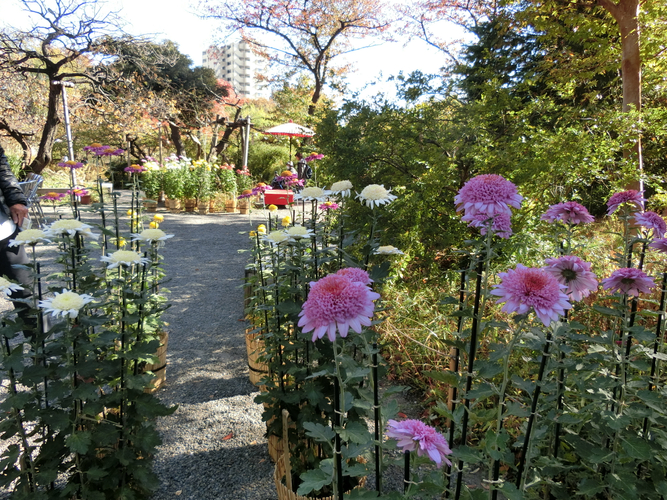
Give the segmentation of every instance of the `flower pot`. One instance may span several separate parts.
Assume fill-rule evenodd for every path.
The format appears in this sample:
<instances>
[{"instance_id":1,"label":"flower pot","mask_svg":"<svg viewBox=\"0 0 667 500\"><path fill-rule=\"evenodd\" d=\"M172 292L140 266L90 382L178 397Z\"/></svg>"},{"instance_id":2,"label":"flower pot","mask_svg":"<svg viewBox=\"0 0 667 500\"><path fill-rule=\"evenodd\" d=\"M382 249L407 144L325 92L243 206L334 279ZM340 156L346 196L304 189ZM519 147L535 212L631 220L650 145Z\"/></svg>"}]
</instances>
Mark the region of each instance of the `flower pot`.
<instances>
[{"instance_id":1,"label":"flower pot","mask_svg":"<svg viewBox=\"0 0 667 500\"><path fill-rule=\"evenodd\" d=\"M153 201L145 201L144 200L143 205L146 211L150 213L155 213L157 210L157 202Z\"/></svg>"},{"instance_id":2,"label":"flower pot","mask_svg":"<svg viewBox=\"0 0 667 500\"><path fill-rule=\"evenodd\" d=\"M197 205L196 199L185 199L184 204L184 208L185 212L191 213L194 212Z\"/></svg>"},{"instance_id":3,"label":"flower pot","mask_svg":"<svg viewBox=\"0 0 667 500\"><path fill-rule=\"evenodd\" d=\"M80 199L79 203L82 205L90 205L92 202L92 197L89 193L89 195L85 195L80 197Z\"/></svg>"},{"instance_id":4,"label":"flower pot","mask_svg":"<svg viewBox=\"0 0 667 500\"><path fill-rule=\"evenodd\" d=\"M264 362L258 360L264 353L264 340L260 331L256 333L246 333L245 337L246 343L248 361L249 375L250 382L256 386L260 385L260 381L268 374L268 365Z\"/></svg>"},{"instance_id":5,"label":"flower pot","mask_svg":"<svg viewBox=\"0 0 667 500\"><path fill-rule=\"evenodd\" d=\"M169 199L165 201L167 208L173 213L180 213L181 205L181 204L180 200Z\"/></svg>"},{"instance_id":6,"label":"flower pot","mask_svg":"<svg viewBox=\"0 0 667 500\"><path fill-rule=\"evenodd\" d=\"M139 370L143 373L150 371L155 375L150 384L143 392L151 393L156 391L166 383L167 352L168 342L168 332L161 331L159 334L160 345L154 355L158 358L156 363L147 363Z\"/></svg>"},{"instance_id":7,"label":"flower pot","mask_svg":"<svg viewBox=\"0 0 667 500\"><path fill-rule=\"evenodd\" d=\"M239 213L244 214L248 214L250 209L250 201L247 199L243 199L238 201L238 207Z\"/></svg>"},{"instance_id":8,"label":"flower pot","mask_svg":"<svg viewBox=\"0 0 667 500\"><path fill-rule=\"evenodd\" d=\"M200 202L197 206L197 207L199 214L204 215L209 213L209 202L207 201L205 202Z\"/></svg>"},{"instance_id":9,"label":"flower pot","mask_svg":"<svg viewBox=\"0 0 667 500\"><path fill-rule=\"evenodd\" d=\"M227 199L225 202L225 211L229 213L236 213L237 207L237 199L235 198L230 198L232 199Z\"/></svg>"},{"instance_id":10,"label":"flower pot","mask_svg":"<svg viewBox=\"0 0 667 500\"><path fill-rule=\"evenodd\" d=\"M312 500L316 497L308 497L297 494L287 488L287 486L282 482L285 477L285 456L283 455L277 460L274 472L274 480L276 487L277 495L279 500ZM367 477L365 476L358 479L358 484L353 489L365 487ZM334 496L321 497L317 497L323 500L334 500ZM350 494L351 489L345 492L345 494Z\"/></svg>"}]
</instances>

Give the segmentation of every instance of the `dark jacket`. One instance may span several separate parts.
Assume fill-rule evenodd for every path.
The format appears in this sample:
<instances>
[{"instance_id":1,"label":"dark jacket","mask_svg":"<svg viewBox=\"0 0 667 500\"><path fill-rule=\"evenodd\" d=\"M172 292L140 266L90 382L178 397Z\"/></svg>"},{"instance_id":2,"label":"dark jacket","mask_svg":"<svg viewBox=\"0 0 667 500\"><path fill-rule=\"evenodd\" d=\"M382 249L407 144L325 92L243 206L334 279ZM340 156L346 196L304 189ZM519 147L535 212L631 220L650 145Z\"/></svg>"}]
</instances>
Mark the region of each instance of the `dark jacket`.
<instances>
[{"instance_id":1,"label":"dark jacket","mask_svg":"<svg viewBox=\"0 0 667 500\"><path fill-rule=\"evenodd\" d=\"M9 207L18 204L27 205L27 200L22 190L19 185L17 180L12 171L7 158L3 149L0 145L0 206L5 213L10 216Z\"/></svg>"}]
</instances>

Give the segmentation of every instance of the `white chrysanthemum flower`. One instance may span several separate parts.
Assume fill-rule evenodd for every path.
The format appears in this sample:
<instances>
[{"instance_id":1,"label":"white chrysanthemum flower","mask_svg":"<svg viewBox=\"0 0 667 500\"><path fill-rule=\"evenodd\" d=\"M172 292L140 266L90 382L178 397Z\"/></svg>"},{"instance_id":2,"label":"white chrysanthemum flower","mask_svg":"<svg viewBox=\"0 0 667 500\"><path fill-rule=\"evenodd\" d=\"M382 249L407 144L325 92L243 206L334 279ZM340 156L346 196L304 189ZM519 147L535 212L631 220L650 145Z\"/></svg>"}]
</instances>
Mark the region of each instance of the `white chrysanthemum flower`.
<instances>
[{"instance_id":1,"label":"white chrysanthemum flower","mask_svg":"<svg viewBox=\"0 0 667 500\"><path fill-rule=\"evenodd\" d=\"M331 186L329 191L333 194L339 194L343 197L349 197L351 193L351 190L353 187L352 183L348 180L336 182Z\"/></svg>"},{"instance_id":2,"label":"white chrysanthemum flower","mask_svg":"<svg viewBox=\"0 0 667 500\"><path fill-rule=\"evenodd\" d=\"M278 231L273 231L263 237L263 240L266 241L272 245L278 245L287 241L291 239L290 238L285 231L280 230Z\"/></svg>"},{"instance_id":3,"label":"white chrysanthemum flower","mask_svg":"<svg viewBox=\"0 0 667 500\"><path fill-rule=\"evenodd\" d=\"M10 240L8 244L9 247L13 247L23 245L34 245L40 242L46 243L50 243L50 240L46 238L46 234L43 230L37 229L28 229L22 231L17 235L15 239Z\"/></svg>"},{"instance_id":4,"label":"white chrysanthemum flower","mask_svg":"<svg viewBox=\"0 0 667 500\"><path fill-rule=\"evenodd\" d=\"M306 187L299 193L294 196L295 199L302 199L308 201L314 200L319 201L326 201L327 196L331 193L318 187Z\"/></svg>"},{"instance_id":5,"label":"white chrysanthemum flower","mask_svg":"<svg viewBox=\"0 0 667 500\"><path fill-rule=\"evenodd\" d=\"M88 303L93 302L93 297L86 294L78 294L74 292L63 289L62 293L55 292L55 297L40 301L38 306L44 309L46 313L50 313L55 317L61 316L73 319L77 317L81 309Z\"/></svg>"},{"instance_id":6,"label":"white chrysanthemum flower","mask_svg":"<svg viewBox=\"0 0 667 500\"><path fill-rule=\"evenodd\" d=\"M362 202L365 202L371 209L381 205L390 203L398 197L391 194L389 190L385 189L383 185L372 184L365 187L362 192L357 194L356 198L360 198Z\"/></svg>"},{"instance_id":7,"label":"white chrysanthemum flower","mask_svg":"<svg viewBox=\"0 0 667 500\"><path fill-rule=\"evenodd\" d=\"M12 292L17 291L25 289L17 284L12 282L5 278L0 276L0 292L4 294L5 296L9 296Z\"/></svg>"},{"instance_id":8,"label":"white chrysanthemum flower","mask_svg":"<svg viewBox=\"0 0 667 500\"><path fill-rule=\"evenodd\" d=\"M132 241L139 241L153 243L162 243L168 239L174 236L173 234L167 234L163 231L159 229L155 228L156 229L148 229L144 230L140 233L131 233Z\"/></svg>"},{"instance_id":9,"label":"white chrysanthemum flower","mask_svg":"<svg viewBox=\"0 0 667 500\"><path fill-rule=\"evenodd\" d=\"M374 254L381 255L404 255L404 252L403 252L399 250L395 247L390 245L385 245L387 246L379 246L374 252Z\"/></svg>"},{"instance_id":10,"label":"white chrysanthemum flower","mask_svg":"<svg viewBox=\"0 0 667 500\"><path fill-rule=\"evenodd\" d=\"M66 234L70 236L74 236L78 233L88 237L96 239L99 235L91 232L92 226L83 223L74 219L64 219L53 222L44 233L49 237L58 236L62 236Z\"/></svg>"},{"instance_id":11,"label":"white chrysanthemum flower","mask_svg":"<svg viewBox=\"0 0 667 500\"><path fill-rule=\"evenodd\" d=\"M110 269L118 267L122 265L129 266L135 264L145 264L150 263L149 259L144 257L136 251L128 250L118 250L109 255L101 257L100 260L109 263L108 268Z\"/></svg>"},{"instance_id":12,"label":"white chrysanthemum flower","mask_svg":"<svg viewBox=\"0 0 667 500\"><path fill-rule=\"evenodd\" d=\"M315 235L314 234L313 231L304 227L299 225L289 227L286 231L289 238L296 239L309 238Z\"/></svg>"}]
</instances>

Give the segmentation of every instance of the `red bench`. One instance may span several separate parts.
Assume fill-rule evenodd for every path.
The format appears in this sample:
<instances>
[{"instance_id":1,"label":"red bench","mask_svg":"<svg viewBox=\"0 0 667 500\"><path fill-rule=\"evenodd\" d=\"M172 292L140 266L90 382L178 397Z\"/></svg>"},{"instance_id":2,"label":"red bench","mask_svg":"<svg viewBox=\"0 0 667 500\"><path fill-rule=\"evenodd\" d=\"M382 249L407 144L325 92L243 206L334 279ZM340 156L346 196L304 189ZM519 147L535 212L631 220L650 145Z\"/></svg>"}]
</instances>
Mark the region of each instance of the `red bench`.
<instances>
[{"instance_id":1,"label":"red bench","mask_svg":"<svg viewBox=\"0 0 667 500\"><path fill-rule=\"evenodd\" d=\"M265 205L271 205L271 204L279 206L280 205L284 206L285 205L292 204L294 201L294 194L292 190L286 190L275 189L271 190L265 191L264 196L264 201Z\"/></svg>"}]
</instances>

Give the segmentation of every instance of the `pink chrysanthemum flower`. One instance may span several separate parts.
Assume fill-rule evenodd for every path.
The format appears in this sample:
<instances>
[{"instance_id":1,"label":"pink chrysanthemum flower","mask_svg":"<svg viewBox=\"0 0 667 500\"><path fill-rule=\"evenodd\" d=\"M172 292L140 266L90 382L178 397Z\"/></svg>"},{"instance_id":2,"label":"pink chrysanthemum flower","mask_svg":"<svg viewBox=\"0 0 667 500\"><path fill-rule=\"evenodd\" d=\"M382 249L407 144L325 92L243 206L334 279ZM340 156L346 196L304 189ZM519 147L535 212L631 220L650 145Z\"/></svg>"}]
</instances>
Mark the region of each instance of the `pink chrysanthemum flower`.
<instances>
[{"instance_id":1,"label":"pink chrysanthemum flower","mask_svg":"<svg viewBox=\"0 0 667 500\"><path fill-rule=\"evenodd\" d=\"M607 290L617 291L616 290L631 296L639 296L640 293L649 293L656 285L651 277L647 276L642 270L634 268L622 268L613 272L610 277L602 280L602 287Z\"/></svg>"},{"instance_id":2,"label":"pink chrysanthemum flower","mask_svg":"<svg viewBox=\"0 0 667 500\"><path fill-rule=\"evenodd\" d=\"M83 168L84 166L82 162L78 162L74 160L67 160L69 161L64 161L57 164L58 165L56 166L69 168L73 170Z\"/></svg>"},{"instance_id":3,"label":"pink chrysanthemum flower","mask_svg":"<svg viewBox=\"0 0 667 500\"><path fill-rule=\"evenodd\" d=\"M469 180L459 191L457 195L454 199L456 205L457 211L465 210L466 214L473 215L479 213L490 215L501 213L507 213L511 215L511 211L510 206L520 208L523 197L518 194L516 186L511 182L496 174L483 174L475 177Z\"/></svg>"},{"instance_id":4,"label":"pink chrysanthemum flower","mask_svg":"<svg viewBox=\"0 0 667 500\"><path fill-rule=\"evenodd\" d=\"M89 191L87 189L83 188L74 188L72 189L67 191L68 194L80 197L89 195Z\"/></svg>"},{"instance_id":5,"label":"pink chrysanthemum flower","mask_svg":"<svg viewBox=\"0 0 667 500\"><path fill-rule=\"evenodd\" d=\"M147 168L141 165L134 164L125 168L124 167L124 171L131 174L138 174L143 172L147 170Z\"/></svg>"},{"instance_id":6,"label":"pink chrysanthemum flower","mask_svg":"<svg viewBox=\"0 0 667 500\"><path fill-rule=\"evenodd\" d=\"M627 190L615 194L611 196L607 203L608 208L607 215L613 214L622 204L629 203L636 206L639 210L643 209L643 202L648 201L643 198L643 193L636 190Z\"/></svg>"},{"instance_id":7,"label":"pink chrysanthemum flower","mask_svg":"<svg viewBox=\"0 0 667 500\"><path fill-rule=\"evenodd\" d=\"M397 440L397 445L404 451L417 451L418 457L427 454L431 460L435 462L438 467L442 466L443 462L451 467L452 463L445 457L452 453L445 437L434 428L418 420L410 419L399 421L389 419L386 434L388 438Z\"/></svg>"},{"instance_id":8,"label":"pink chrysanthemum flower","mask_svg":"<svg viewBox=\"0 0 667 500\"><path fill-rule=\"evenodd\" d=\"M544 269L551 274L557 279L559 283L567 287L566 294L569 295L570 300L579 301L588 296L598 287L597 277L591 270L591 264L575 256L563 256L558 258L549 258L544 261L548 266Z\"/></svg>"},{"instance_id":9,"label":"pink chrysanthemum flower","mask_svg":"<svg viewBox=\"0 0 667 500\"><path fill-rule=\"evenodd\" d=\"M554 204L541 216L541 220L545 220L552 223L556 221L560 221L566 224L571 224L573 225L593 222L594 218L583 205L572 201Z\"/></svg>"},{"instance_id":10,"label":"pink chrysanthemum flower","mask_svg":"<svg viewBox=\"0 0 667 500\"><path fill-rule=\"evenodd\" d=\"M366 285L370 285L373 281L369 276L367 271L359 268L351 267L341 269L335 274L342 276L344 276L354 282L358 282L362 283Z\"/></svg>"},{"instance_id":11,"label":"pink chrysanthemum flower","mask_svg":"<svg viewBox=\"0 0 667 500\"><path fill-rule=\"evenodd\" d=\"M511 269L504 273L498 273L502 280L501 284L495 286L491 294L501 297L496 303L506 302L501 311L508 313L526 314L532 307L545 326L549 326L551 320L557 320L559 316L563 315L565 310L571 308L567 295L560 290L566 286L560 284L554 276L542 269L536 268L528 268L518 263L517 269Z\"/></svg>"},{"instance_id":12,"label":"pink chrysanthemum flower","mask_svg":"<svg viewBox=\"0 0 667 500\"><path fill-rule=\"evenodd\" d=\"M502 238L508 239L513 234L511 226L510 213L499 213L491 216L480 212L481 213L467 214L462 217L462 221L469 222L469 227L479 227L481 235L486 235L489 224L491 221L491 229L492 233Z\"/></svg>"},{"instance_id":13,"label":"pink chrysanthemum flower","mask_svg":"<svg viewBox=\"0 0 667 500\"><path fill-rule=\"evenodd\" d=\"M303 333L313 331L312 341L322 338L326 332L330 341L335 341L336 329L340 332L341 337L346 337L350 328L360 334L363 326L371 326L371 318L374 313L374 300L381 297L361 282L354 282L344 276L331 274L315 282L311 282L308 299L303 305L298 326L303 327Z\"/></svg>"},{"instance_id":14,"label":"pink chrysanthemum flower","mask_svg":"<svg viewBox=\"0 0 667 500\"><path fill-rule=\"evenodd\" d=\"M67 195L64 193L53 192L49 192L44 195L40 196L40 199L48 201L52 201L54 202L62 200Z\"/></svg>"},{"instance_id":15,"label":"pink chrysanthemum flower","mask_svg":"<svg viewBox=\"0 0 667 500\"><path fill-rule=\"evenodd\" d=\"M336 210L340 208L339 204L334 202L327 201L319 205L319 209L323 211L330 210Z\"/></svg>"},{"instance_id":16,"label":"pink chrysanthemum flower","mask_svg":"<svg viewBox=\"0 0 667 500\"><path fill-rule=\"evenodd\" d=\"M667 230L667 225L662 217L653 211L646 211L635 216L635 222L648 230L653 230L653 236L657 238L663 238Z\"/></svg>"},{"instance_id":17,"label":"pink chrysanthemum flower","mask_svg":"<svg viewBox=\"0 0 667 500\"><path fill-rule=\"evenodd\" d=\"M664 253L667 253L667 238L659 238L661 239L656 239L649 244L649 247L655 248L657 250Z\"/></svg>"}]
</instances>

